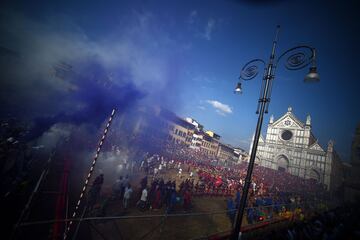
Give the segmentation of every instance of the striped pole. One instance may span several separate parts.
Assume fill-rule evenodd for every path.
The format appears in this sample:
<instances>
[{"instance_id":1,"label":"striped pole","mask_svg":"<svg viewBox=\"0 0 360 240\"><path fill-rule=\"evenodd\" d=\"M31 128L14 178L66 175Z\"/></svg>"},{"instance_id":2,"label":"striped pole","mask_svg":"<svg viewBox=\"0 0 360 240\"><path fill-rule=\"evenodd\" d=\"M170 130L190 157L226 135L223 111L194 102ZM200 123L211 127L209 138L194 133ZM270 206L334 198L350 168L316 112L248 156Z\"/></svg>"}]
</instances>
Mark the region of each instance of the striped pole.
<instances>
[{"instance_id":1,"label":"striped pole","mask_svg":"<svg viewBox=\"0 0 360 240\"><path fill-rule=\"evenodd\" d=\"M97 160L103 144L114 115L115 113L115 109L113 109L110 117L108 121L101 139L98 145L91 167L89 171L86 179L83 186L79 199L77 203L74 211L72 215L72 218L75 218L77 216L77 212L81 203L82 198L83 198L89 182L89 180L91 177ZM70 221L66 230L65 231L64 236L64 240L66 239L72 225L73 221Z\"/></svg>"}]
</instances>

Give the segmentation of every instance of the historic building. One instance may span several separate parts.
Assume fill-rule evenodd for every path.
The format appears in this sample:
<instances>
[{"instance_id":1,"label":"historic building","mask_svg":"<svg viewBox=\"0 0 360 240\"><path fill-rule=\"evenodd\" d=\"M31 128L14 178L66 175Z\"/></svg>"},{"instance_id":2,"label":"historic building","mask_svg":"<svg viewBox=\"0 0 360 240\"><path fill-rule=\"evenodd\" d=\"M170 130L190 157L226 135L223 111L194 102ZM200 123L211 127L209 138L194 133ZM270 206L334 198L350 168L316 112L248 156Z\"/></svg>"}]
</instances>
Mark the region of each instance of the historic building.
<instances>
[{"instance_id":1,"label":"historic building","mask_svg":"<svg viewBox=\"0 0 360 240\"><path fill-rule=\"evenodd\" d=\"M211 131L204 131L203 126L199 124L196 120L189 118L183 119L177 116L173 113L167 110L162 109L160 115L163 123L159 123L158 126L168 131L167 140L177 144L182 144L199 151L204 153L209 156L216 157L218 149L220 139L219 135Z\"/></svg>"},{"instance_id":2,"label":"historic building","mask_svg":"<svg viewBox=\"0 0 360 240\"><path fill-rule=\"evenodd\" d=\"M229 145L221 143L219 143L218 151L216 156L217 156L218 159L224 162L227 161L234 161L234 148Z\"/></svg>"},{"instance_id":3,"label":"historic building","mask_svg":"<svg viewBox=\"0 0 360 240\"><path fill-rule=\"evenodd\" d=\"M162 109L161 112L161 116L164 121L165 121L166 125L164 128L164 124L159 123L159 127L162 127L168 131L168 140L178 144L183 144L189 146L191 145L193 134L194 134L196 129L194 125L185 120L181 118L180 118L173 113L169 111Z\"/></svg>"},{"instance_id":4,"label":"historic building","mask_svg":"<svg viewBox=\"0 0 360 240\"><path fill-rule=\"evenodd\" d=\"M173 127L172 131L169 132L173 142L184 144L188 146L190 146L194 132L195 127L184 120L180 118L176 118L172 123Z\"/></svg>"},{"instance_id":5,"label":"historic building","mask_svg":"<svg viewBox=\"0 0 360 240\"><path fill-rule=\"evenodd\" d=\"M202 143L200 147L200 151L203 152L209 156L216 157L218 150L219 145L220 137L219 135L211 131L207 131L200 134L204 137L202 139Z\"/></svg>"},{"instance_id":6,"label":"historic building","mask_svg":"<svg viewBox=\"0 0 360 240\"><path fill-rule=\"evenodd\" d=\"M290 106L287 112L275 122L273 116L271 116L268 126L265 139L261 136L259 141L255 163L265 167L287 172L294 175L307 179L311 178L325 185L328 190L336 191L341 186L343 178L343 166L339 156L334 149L334 143L330 140L326 149L319 144L312 132L311 117L307 115L305 123L301 122L293 113ZM252 152L252 144L249 151Z\"/></svg>"},{"instance_id":7,"label":"historic building","mask_svg":"<svg viewBox=\"0 0 360 240\"><path fill-rule=\"evenodd\" d=\"M249 160L249 153L243 149L239 147L235 147L234 149L234 153L236 157L237 155L237 161L236 161L237 163L248 162Z\"/></svg>"},{"instance_id":8,"label":"historic building","mask_svg":"<svg viewBox=\"0 0 360 240\"><path fill-rule=\"evenodd\" d=\"M359 123L355 131L351 147L351 164L348 168L348 172L346 180L345 195L345 199L349 201L360 201L360 123Z\"/></svg>"}]
</instances>

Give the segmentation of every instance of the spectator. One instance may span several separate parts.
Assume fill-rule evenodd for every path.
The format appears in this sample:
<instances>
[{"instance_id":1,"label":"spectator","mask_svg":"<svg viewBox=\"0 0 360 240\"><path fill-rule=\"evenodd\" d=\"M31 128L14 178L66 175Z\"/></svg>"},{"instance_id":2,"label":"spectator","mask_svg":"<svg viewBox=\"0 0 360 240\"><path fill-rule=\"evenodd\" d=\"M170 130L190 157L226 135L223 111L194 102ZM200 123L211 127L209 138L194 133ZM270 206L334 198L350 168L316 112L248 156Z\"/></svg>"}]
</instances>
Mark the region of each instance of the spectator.
<instances>
[{"instance_id":1,"label":"spectator","mask_svg":"<svg viewBox=\"0 0 360 240\"><path fill-rule=\"evenodd\" d=\"M145 187L142 191L140 200L139 200L138 205L139 209L144 211L146 209L147 203L148 192L146 188Z\"/></svg>"},{"instance_id":2,"label":"spectator","mask_svg":"<svg viewBox=\"0 0 360 240\"><path fill-rule=\"evenodd\" d=\"M119 199L121 196L121 192L122 186L121 188L122 180L122 176L120 176L119 179L116 180L112 188L113 196L114 199Z\"/></svg>"},{"instance_id":3,"label":"spectator","mask_svg":"<svg viewBox=\"0 0 360 240\"><path fill-rule=\"evenodd\" d=\"M186 188L184 195L184 200L183 198L184 204L184 210L187 211L190 209L191 203L191 194L189 190L187 189Z\"/></svg>"},{"instance_id":4,"label":"spectator","mask_svg":"<svg viewBox=\"0 0 360 240\"><path fill-rule=\"evenodd\" d=\"M236 208L235 208L233 199L230 197L228 197L227 200L227 212L228 210L227 214L231 222L232 227L233 226L235 218L236 212Z\"/></svg>"},{"instance_id":5,"label":"spectator","mask_svg":"<svg viewBox=\"0 0 360 240\"><path fill-rule=\"evenodd\" d=\"M127 208L129 204L129 201L131 197L133 191L130 184L129 183L125 189L124 197L123 199L123 203L124 209L128 209Z\"/></svg>"},{"instance_id":6,"label":"spectator","mask_svg":"<svg viewBox=\"0 0 360 240\"><path fill-rule=\"evenodd\" d=\"M161 202L161 191L158 184L157 186L156 184L155 193L154 199L152 205L152 209L157 210L160 208Z\"/></svg>"},{"instance_id":7,"label":"spectator","mask_svg":"<svg viewBox=\"0 0 360 240\"><path fill-rule=\"evenodd\" d=\"M104 176L103 174L99 174L101 175L97 176L93 183L93 184L89 191L88 207L90 211L91 211L94 205L96 204L100 197L100 193L102 185L104 181Z\"/></svg>"}]
</instances>

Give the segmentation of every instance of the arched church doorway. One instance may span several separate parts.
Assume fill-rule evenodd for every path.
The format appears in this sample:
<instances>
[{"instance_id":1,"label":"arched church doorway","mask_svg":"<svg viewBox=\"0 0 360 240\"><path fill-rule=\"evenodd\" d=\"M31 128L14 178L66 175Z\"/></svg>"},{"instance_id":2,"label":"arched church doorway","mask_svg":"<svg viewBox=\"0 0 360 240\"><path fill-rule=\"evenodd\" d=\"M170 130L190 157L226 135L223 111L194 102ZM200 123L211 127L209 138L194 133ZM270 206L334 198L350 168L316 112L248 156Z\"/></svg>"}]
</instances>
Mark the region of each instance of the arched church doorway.
<instances>
[{"instance_id":1,"label":"arched church doorway","mask_svg":"<svg viewBox=\"0 0 360 240\"><path fill-rule=\"evenodd\" d=\"M277 167L278 171L285 172L289 171L288 170L289 164L289 162L288 158L284 155L280 155L277 159Z\"/></svg>"},{"instance_id":2,"label":"arched church doorway","mask_svg":"<svg viewBox=\"0 0 360 240\"><path fill-rule=\"evenodd\" d=\"M317 170L313 169L311 169L309 173L309 178L313 180L318 183L319 181L320 183L320 174Z\"/></svg>"}]
</instances>

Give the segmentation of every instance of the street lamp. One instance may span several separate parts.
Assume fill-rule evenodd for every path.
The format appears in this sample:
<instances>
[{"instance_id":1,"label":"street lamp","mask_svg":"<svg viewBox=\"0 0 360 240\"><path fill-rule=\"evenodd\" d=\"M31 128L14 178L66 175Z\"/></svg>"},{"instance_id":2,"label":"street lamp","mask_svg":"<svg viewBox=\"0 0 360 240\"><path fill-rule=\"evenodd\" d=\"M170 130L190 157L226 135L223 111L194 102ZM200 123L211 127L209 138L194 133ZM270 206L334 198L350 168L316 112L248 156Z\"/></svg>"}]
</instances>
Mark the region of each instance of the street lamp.
<instances>
[{"instance_id":1,"label":"street lamp","mask_svg":"<svg viewBox=\"0 0 360 240\"><path fill-rule=\"evenodd\" d=\"M307 66L311 63L310 71L309 72L304 79L305 82L318 82L320 78L317 72L315 54L315 49L305 45L297 46L287 50L277 58L275 57L275 53L280 27L279 24L276 29L276 32L272 47L272 50L269 61L266 66L265 60L259 59L254 59L245 64L241 71L240 77L235 90L236 93L242 93L241 83L241 79L245 81L251 80L257 76L259 67L257 66L261 63L265 66L262 84L256 114L259 114L254 138L253 145L244 186L239 208L237 211L236 220L231 239L234 240L238 240L242 237L240 232L249 189L259 140L263 119L264 113L268 113L268 107L270 102L272 86L272 83L275 77L275 71L279 62L284 56L288 56L285 65L286 68L290 70L296 70L301 69Z\"/></svg>"},{"instance_id":2,"label":"street lamp","mask_svg":"<svg viewBox=\"0 0 360 240\"><path fill-rule=\"evenodd\" d=\"M320 81L320 77L318 73L317 74L316 59L316 53L314 49L313 53L312 66L310 68L309 72L306 76L305 75L304 82L309 83L314 82L318 82Z\"/></svg>"},{"instance_id":3,"label":"street lamp","mask_svg":"<svg viewBox=\"0 0 360 240\"><path fill-rule=\"evenodd\" d=\"M242 83L238 82L236 87L234 91L236 93L241 94L242 93L242 89L241 84Z\"/></svg>"}]
</instances>

